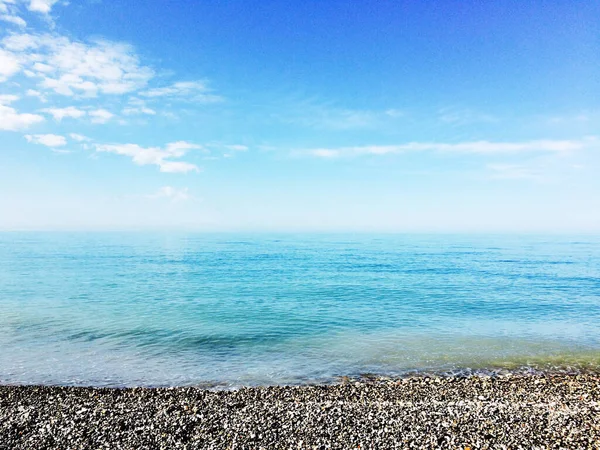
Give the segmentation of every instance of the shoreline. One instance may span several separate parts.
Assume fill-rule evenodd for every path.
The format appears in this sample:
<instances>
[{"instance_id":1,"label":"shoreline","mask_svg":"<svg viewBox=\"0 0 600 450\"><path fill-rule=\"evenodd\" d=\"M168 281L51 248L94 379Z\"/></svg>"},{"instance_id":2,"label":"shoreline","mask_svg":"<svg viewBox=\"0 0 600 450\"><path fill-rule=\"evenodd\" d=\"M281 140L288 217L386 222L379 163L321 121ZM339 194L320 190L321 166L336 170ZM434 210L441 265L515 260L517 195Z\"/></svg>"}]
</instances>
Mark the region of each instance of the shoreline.
<instances>
[{"instance_id":1,"label":"shoreline","mask_svg":"<svg viewBox=\"0 0 600 450\"><path fill-rule=\"evenodd\" d=\"M234 390L209 390L196 387L148 388L112 388L0 385L0 449L43 448L217 448L538 448L600 449L600 373L547 373L511 373L493 376L480 375L445 377L423 375L403 378L347 378L336 384L289 386L245 387Z\"/></svg>"}]
</instances>

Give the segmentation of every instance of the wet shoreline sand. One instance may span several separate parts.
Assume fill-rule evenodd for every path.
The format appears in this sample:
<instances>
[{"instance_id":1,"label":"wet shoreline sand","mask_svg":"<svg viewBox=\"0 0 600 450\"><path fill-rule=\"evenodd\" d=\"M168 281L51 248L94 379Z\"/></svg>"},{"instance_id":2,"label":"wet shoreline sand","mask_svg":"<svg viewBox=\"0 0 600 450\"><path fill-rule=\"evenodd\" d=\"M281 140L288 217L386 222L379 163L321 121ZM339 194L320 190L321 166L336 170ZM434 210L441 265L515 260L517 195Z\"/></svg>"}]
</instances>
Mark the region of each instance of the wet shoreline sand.
<instances>
[{"instance_id":1,"label":"wet shoreline sand","mask_svg":"<svg viewBox=\"0 0 600 450\"><path fill-rule=\"evenodd\" d=\"M332 385L251 387L230 391L213 391L192 387L160 388L88 388L41 386L0 386L0 449L49 448L234 448L244 449L267 448L461 448L535 448L600 449L600 373L537 373L458 377L417 376L398 379L380 378L355 380L347 379Z\"/></svg>"}]
</instances>

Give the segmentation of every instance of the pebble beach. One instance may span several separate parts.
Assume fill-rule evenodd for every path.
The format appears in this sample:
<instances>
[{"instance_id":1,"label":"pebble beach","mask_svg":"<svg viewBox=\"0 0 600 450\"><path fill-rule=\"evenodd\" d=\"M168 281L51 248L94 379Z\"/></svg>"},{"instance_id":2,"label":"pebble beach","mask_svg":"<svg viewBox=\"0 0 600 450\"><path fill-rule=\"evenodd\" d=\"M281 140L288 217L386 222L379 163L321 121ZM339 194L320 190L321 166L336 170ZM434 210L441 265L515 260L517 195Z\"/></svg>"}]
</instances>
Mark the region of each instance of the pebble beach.
<instances>
[{"instance_id":1,"label":"pebble beach","mask_svg":"<svg viewBox=\"0 0 600 450\"><path fill-rule=\"evenodd\" d=\"M600 375L596 373L538 373L458 377L418 376L403 378L343 379L333 385L256 387L217 391L191 387L157 388L93 388L38 386L0 386L0 449L78 449L101 448L170 449L256 449L265 448L350 449L436 448L447 449L600 449Z\"/></svg>"}]
</instances>

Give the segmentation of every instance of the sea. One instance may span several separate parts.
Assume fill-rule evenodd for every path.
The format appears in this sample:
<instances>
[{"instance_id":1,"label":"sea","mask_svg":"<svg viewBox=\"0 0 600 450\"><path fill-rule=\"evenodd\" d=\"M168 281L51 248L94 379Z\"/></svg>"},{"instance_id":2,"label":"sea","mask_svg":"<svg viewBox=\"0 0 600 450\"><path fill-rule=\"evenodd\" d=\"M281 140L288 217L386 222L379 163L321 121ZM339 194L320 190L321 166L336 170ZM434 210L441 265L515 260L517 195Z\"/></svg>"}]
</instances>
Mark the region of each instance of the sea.
<instances>
[{"instance_id":1,"label":"sea","mask_svg":"<svg viewBox=\"0 0 600 450\"><path fill-rule=\"evenodd\" d=\"M158 232L4 232L0 234L0 384L29 384L94 386L199 386L219 389L259 385L287 385L335 382L343 377L392 376L433 373L450 375L548 370L575 371L600 370L600 236L533 235L315 234L262 234Z\"/></svg>"}]
</instances>

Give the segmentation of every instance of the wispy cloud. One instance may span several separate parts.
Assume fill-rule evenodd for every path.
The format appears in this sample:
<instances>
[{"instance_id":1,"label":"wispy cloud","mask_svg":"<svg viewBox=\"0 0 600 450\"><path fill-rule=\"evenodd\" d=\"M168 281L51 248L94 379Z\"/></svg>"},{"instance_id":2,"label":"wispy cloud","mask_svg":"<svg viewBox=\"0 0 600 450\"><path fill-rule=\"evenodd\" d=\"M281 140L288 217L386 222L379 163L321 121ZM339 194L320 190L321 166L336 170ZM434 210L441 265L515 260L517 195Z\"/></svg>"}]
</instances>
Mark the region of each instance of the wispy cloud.
<instances>
[{"instance_id":1,"label":"wispy cloud","mask_svg":"<svg viewBox=\"0 0 600 450\"><path fill-rule=\"evenodd\" d=\"M31 89L28 89L25 95L29 97L35 97L39 99L42 103L46 103L47 102L47 98L46 95L45 95L39 91Z\"/></svg>"},{"instance_id":2,"label":"wispy cloud","mask_svg":"<svg viewBox=\"0 0 600 450\"><path fill-rule=\"evenodd\" d=\"M98 110L93 110L88 112L88 114L91 118L91 122L97 124L104 124L111 120L114 116L114 114L104 109L96 109Z\"/></svg>"},{"instance_id":3,"label":"wispy cloud","mask_svg":"<svg viewBox=\"0 0 600 450\"><path fill-rule=\"evenodd\" d=\"M5 81L10 77L17 73L21 68L18 57L12 53L7 51L0 48L0 82Z\"/></svg>"},{"instance_id":4,"label":"wispy cloud","mask_svg":"<svg viewBox=\"0 0 600 450\"><path fill-rule=\"evenodd\" d=\"M450 107L445 107L438 110L438 117L442 122L453 125L470 125L476 123L492 123L497 122L500 120L493 115L473 110L468 108Z\"/></svg>"},{"instance_id":5,"label":"wispy cloud","mask_svg":"<svg viewBox=\"0 0 600 450\"><path fill-rule=\"evenodd\" d=\"M163 108L166 100L205 103L217 102L224 100L210 89L207 81L195 81L177 82L164 86L156 86L155 73L152 68L142 63L135 49L128 44L101 39L81 41L53 32L16 32L0 33L0 83L10 81L10 90L22 97L33 97L51 106L35 111L19 111L5 99L0 104L0 130L19 131L45 120L44 115L51 116L57 123L69 119L87 119L93 124L105 124L111 122L125 124L124 120L117 121L116 112L126 116L144 115L149 116L165 115ZM0 16L20 17L16 14L28 10L48 17L57 0L0 0ZM163 164L163 170L179 171L194 170L173 160L171 164ZM60 102L53 104L56 97L70 97L66 106ZM45 17L46 24L52 19ZM14 19L15 24L21 20Z\"/></svg>"},{"instance_id":6,"label":"wispy cloud","mask_svg":"<svg viewBox=\"0 0 600 450\"><path fill-rule=\"evenodd\" d=\"M0 104L9 104L19 100L19 96L12 94L3 94L1 95L0 96Z\"/></svg>"},{"instance_id":7,"label":"wispy cloud","mask_svg":"<svg viewBox=\"0 0 600 450\"><path fill-rule=\"evenodd\" d=\"M86 115L86 112L73 106L62 108L47 108L42 110L42 112L45 112L53 116L56 121L61 121L65 118L76 118L74 119L80 118Z\"/></svg>"},{"instance_id":8,"label":"wispy cloud","mask_svg":"<svg viewBox=\"0 0 600 450\"><path fill-rule=\"evenodd\" d=\"M190 81L188 82L177 82L171 85L149 89L140 93L140 95L149 98L166 97L183 99L199 103L214 103L223 101L222 97L212 93L205 81Z\"/></svg>"},{"instance_id":9,"label":"wispy cloud","mask_svg":"<svg viewBox=\"0 0 600 450\"><path fill-rule=\"evenodd\" d=\"M309 105L306 109L288 110L282 114L280 118L284 122L295 124L308 127L322 129L343 130L369 128L374 126L380 118L389 116L387 114L375 112L335 108L321 105Z\"/></svg>"},{"instance_id":10,"label":"wispy cloud","mask_svg":"<svg viewBox=\"0 0 600 450\"><path fill-rule=\"evenodd\" d=\"M156 110L149 107L148 106L145 99L141 99L136 97L129 97L127 104L122 110L122 114L130 116L135 115L155 115L157 114Z\"/></svg>"},{"instance_id":11,"label":"wispy cloud","mask_svg":"<svg viewBox=\"0 0 600 450\"><path fill-rule=\"evenodd\" d=\"M58 0L30 0L28 8L31 11L40 13L45 14L49 14L54 4L58 3Z\"/></svg>"},{"instance_id":12,"label":"wispy cloud","mask_svg":"<svg viewBox=\"0 0 600 450\"><path fill-rule=\"evenodd\" d=\"M305 98L299 99L293 97L282 100L277 99L277 108L279 112L270 115L275 119L285 123L322 130L339 131L373 129L397 123L401 119L405 117L406 113L400 109L392 108L381 110L357 109L344 107L331 102L324 101L314 98Z\"/></svg>"},{"instance_id":13,"label":"wispy cloud","mask_svg":"<svg viewBox=\"0 0 600 450\"><path fill-rule=\"evenodd\" d=\"M100 93L107 94L122 94L145 87L154 74L153 70L141 64L138 57L132 47L126 44L100 40L87 43L73 41L66 37L52 34L13 34L2 40L4 56L0 55L0 63L6 58L8 65L0 64L9 68L0 73L6 77L14 75L20 70L37 81L40 91L50 90L59 95L95 97Z\"/></svg>"},{"instance_id":14,"label":"wispy cloud","mask_svg":"<svg viewBox=\"0 0 600 450\"><path fill-rule=\"evenodd\" d=\"M60 135L50 134L40 134L36 135L25 135L26 140L31 143L44 145L48 147L60 147L66 145L67 141L65 137Z\"/></svg>"},{"instance_id":15,"label":"wispy cloud","mask_svg":"<svg viewBox=\"0 0 600 450\"><path fill-rule=\"evenodd\" d=\"M577 140L537 140L518 142L502 142L478 141L455 143L413 142L397 145L381 145L331 148L319 148L295 151L294 155L303 154L324 158L348 157L366 155L386 155L410 152L423 152L427 151L445 153L496 154L511 154L537 152L554 153L565 153L587 148L600 146L600 140L595 136Z\"/></svg>"},{"instance_id":16,"label":"wispy cloud","mask_svg":"<svg viewBox=\"0 0 600 450\"><path fill-rule=\"evenodd\" d=\"M1 14L0 16L0 20L6 22L11 23L21 28L25 28L27 25L26 21L20 17L15 15L7 14Z\"/></svg>"},{"instance_id":17,"label":"wispy cloud","mask_svg":"<svg viewBox=\"0 0 600 450\"><path fill-rule=\"evenodd\" d=\"M239 145L224 145L224 148L234 151L247 151L249 148L247 146L237 144Z\"/></svg>"},{"instance_id":18,"label":"wispy cloud","mask_svg":"<svg viewBox=\"0 0 600 450\"><path fill-rule=\"evenodd\" d=\"M402 117L406 116L406 113L404 111L392 108L392 109L385 110L384 113L387 116L395 118Z\"/></svg>"},{"instance_id":19,"label":"wispy cloud","mask_svg":"<svg viewBox=\"0 0 600 450\"><path fill-rule=\"evenodd\" d=\"M135 164L140 165L154 165L158 166L161 172L174 173L186 173L194 171L196 172L200 171L199 167L194 164L187 162L173 160L185 156L188 151L194 149L201 149L201 146L184 141L180 141L167 144L164 148L156 147L142 147L136 144L126 144L96 145L97 152L107 152L130 157Z\"/></svg>"},{"instance_id":20,"label":"wispy cloud","mask_svg":"<svg viewBox=\"0 0 600 450\"><path fill-rule=\"evenodd\" d=\"M91 139L83 135L75 133L70 133L69 136L72 140L79 142L87 142L91 141Z\"/></svg>"},{"instance_id":21,"label":"wispy cloud","mask_svg":"<svg viewBox=\"0 0 600 450\"><path fill-rule=\"evenodd\" d=\"M490 164L486 166L490 174L490 178L494 179L523 180L531 180L538 181L543 178L542 173L538 170L527 166L515 164Z\"/></svg>"},{"instance_id":22,"label":"wispy cloud","mask_svg":"<svg viewBox=\"0 0 600 450\"><path fill-rule=\"evenodd\" d=\"M307 152L313 156L314 156L322 158L336 158L342 155L343 149L330 149L323 148L319 149L314 149Z\"/></svg>"},{"instance_id":23,"label":"wispy cloud","mask_svg":"<svg viewBox=\"0 0 600 450\"><path fill-rule=\"evenodd\" d=\"M156 115L156 111L150 108L146 107L127 107L122 110L122 114L127 115Z\"/></svg>"},{"instance_id":24,"label":"wispy cloud","mask_svg":"<svg viewBox=\"0 0 600 450\"><path fill-rule=\"evenodd\" d=\"M51 11L53 5L59 1L57 0L0 0L0 20L15 25L20 28L26 28L27 22L19 15L23 12L20 5L24 5L29 11L42 14L44 16L49 20L48 16Z\"/></svg>"},{"instance_id":25,"label":"wispy cloud","mask_svg":"<svg viewBox=\"0 0 600 450\"><path fill-rule=\"evenodd\" d=\"M247 145L239 144L228 144L221 142L213 142L215 141L204 144L205 153L211 153L203 157L204 160L218 160L222 158L228 159L233 158L240 153L246 152L250 149Z\"/></svg>"},{"instance_id":26,"label":"wispy cloud","mask_svg":"<svg viewBox=\"0 0 600 450\"><path fill-rule=\"evenodd\" d=\"M567 116L553 116L547 119L549 124L555 125L559 124L562 125L566 123L574 122L578 122L582 123L589 122L592 118L593 114L589 112L585 112L583 113L575 114Z\"/></svg>"},{"instance_id":27,"label":"wispy cloud","mask_svg":"<svg viewBox=\"0 0 600 450\"><path fill-rule=\"evenodd\" d=\"M0 96L0 130L9 131L18 131L26 129L33 125L44 121L44 119L41 115L26 113L19 113L16 109L9 105L14 101L18 100L18 96L10 95Z\"/></svg>"},{"instance_id":28,"label":"wispy cloud","mask_svg":"<svg viewBox=\"0 0 600 450\"><path fill-rule=\"evenodd\" d=\"M147 198L152 199L167 199L175 202L184 201L190 199L189 188L183 188L179 189L169 186L164 186L159 189L156 193L146 196Z\"/></svg>"},{"instance_id":29,"label":"wispy cloud","mask_svg":"<svg viewBox=\"0 0 600 450\"><path fill-rule=\"evenodd\" d=\"M216 142L206 143L205 147L215 150L222 151L245 152L249 150L248 146L240 144L228 144Z\"/></svg>"}]
</instances>

